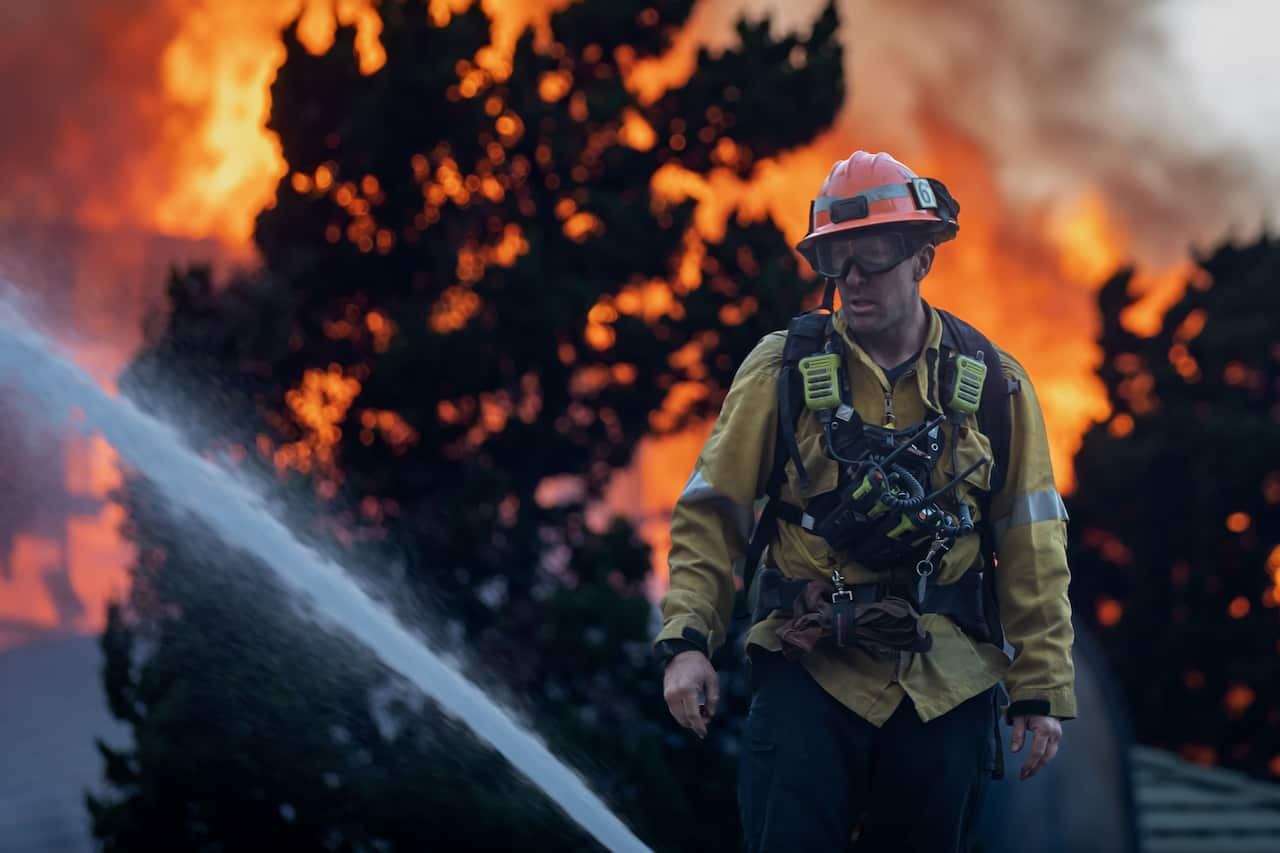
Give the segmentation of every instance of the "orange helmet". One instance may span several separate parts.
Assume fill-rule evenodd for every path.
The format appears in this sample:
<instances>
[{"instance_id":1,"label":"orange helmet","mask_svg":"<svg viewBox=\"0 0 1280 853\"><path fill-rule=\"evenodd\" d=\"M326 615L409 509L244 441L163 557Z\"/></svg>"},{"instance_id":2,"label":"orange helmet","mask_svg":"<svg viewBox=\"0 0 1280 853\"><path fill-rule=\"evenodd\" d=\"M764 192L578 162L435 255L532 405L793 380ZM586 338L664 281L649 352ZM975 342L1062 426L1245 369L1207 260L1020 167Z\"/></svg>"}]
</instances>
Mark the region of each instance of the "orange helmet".
<instances>
[{"instance_id":1,"label":"orange helmet","mask_svg":"<svg viewBox=\"0 0 1280 853\"><path fill-rule=\"evenodd\" d=\"M932 241L937 244L954 238L958 229L959 205L939 180L917 177L913 171L887 153L871 154L858 149L846 160L836 162L820 188L819 196L811 202L809 231L796 248L816 269L814 250L816 242L829 235L843 231L892 224L918 227L932 232Z\"/></svg>"}]
</instances>

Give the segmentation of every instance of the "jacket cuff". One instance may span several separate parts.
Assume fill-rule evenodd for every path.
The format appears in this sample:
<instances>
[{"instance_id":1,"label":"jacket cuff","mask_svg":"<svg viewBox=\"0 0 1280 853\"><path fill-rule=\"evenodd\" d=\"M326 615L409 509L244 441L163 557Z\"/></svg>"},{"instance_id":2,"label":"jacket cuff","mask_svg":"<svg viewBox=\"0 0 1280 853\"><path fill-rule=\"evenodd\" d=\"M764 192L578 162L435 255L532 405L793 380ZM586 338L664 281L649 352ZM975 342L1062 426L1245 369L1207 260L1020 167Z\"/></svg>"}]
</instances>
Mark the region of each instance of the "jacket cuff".
<instances>
[{"instance_id":1,"label":"jacket cuff","mask_svg":"<svg viewBox=\"0 0 1280 853\"><path fill-rule=\"evenodd\" d=\"M1011 702L1005 712L1005 721L1011 724L1014 717L1025 715L1051 716L1063 720L1075 719L1076 709L1074 691L1070 686L1049 690L1029 690L1025 691L1011 690Z\"/></svg>"},{"instance_id":2,"label":"jacket cuff","mask_svg":"<svg viewBox=\"0 0 1280 853\"><path fill-rule=\"evenodd\" d=\"M685 616L675 618L668 622L654 639L653 644L656 651L659 643L670 640L680 640L690 643L710 657L712 638L698 619Z\"/></svg>"},{"instance_id":3,"label":"jacket cuff","mask_svg":"<svg viewBox=\"0 0 1280 853\"><path fill-rule=\"evenodd\" d=\"M687 651L699 651L706 655L706 648L694 642L681 638L657 641L654 645L654 655L660 666L664 668L676 656Z\"/></svg>"},{"instance_id":4,"label":"jacket cuff","mask_svg":"<svg viewBox=\"0 0 1280 853\"><path fill-rule=\"evenodd\" d=\"M706 656L710 656L705 636L690 626L684 626L679 637L656 640L653 646L654 654L660 666L664 668L677 655L686 651L699 651Z\"/></svg>"},{"instance_id":5,"label":"jacket cuff","mask_svg":"<svg viewBox=\"0 0 1280 853\"><path fill-rule=\"evenodd\" d=\"M1006 723L1012 724L1013 718L1026 715L1050 716L1051 707L1048 701L1042 700L1024 700L1011 703L1006 710Z\"/></svg>"},{"instance_id":6,"label":"jacket cuff","mask_svg":"<svg viewBox=\"0 0 1280 853\"><path fill-rule=\"evenodd\" d=\"M685 626L678 637L661 638L655 641L653 645L656 654L662 659L665 650L675 649L679 650L667 655L667 659L680 651L691 650L700 651L704 654L709 655L707 640L705 636L690 626Z\"/></svg>"}]
</instances>

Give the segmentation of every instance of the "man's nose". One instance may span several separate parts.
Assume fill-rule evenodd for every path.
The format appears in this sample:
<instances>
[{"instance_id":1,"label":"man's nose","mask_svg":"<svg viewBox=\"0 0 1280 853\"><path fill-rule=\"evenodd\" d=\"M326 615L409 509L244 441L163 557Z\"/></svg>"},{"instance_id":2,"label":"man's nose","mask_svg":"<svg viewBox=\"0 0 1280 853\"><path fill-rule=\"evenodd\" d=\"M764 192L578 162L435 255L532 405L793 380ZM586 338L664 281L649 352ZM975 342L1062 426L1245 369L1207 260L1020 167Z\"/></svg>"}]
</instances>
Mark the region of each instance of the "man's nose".
<instances>
[{"instance_id":1,"label":"man's nose","mask_svg":"<svg viewBox=\"0 0 1280 853\"><path fill-rule=\"evenodd\" d=\"M864 287L868 282L868 276L864 274L857 264L850 262L844 277L844 281L847 286L857 288Z\"/></svg>"}]
</instances>

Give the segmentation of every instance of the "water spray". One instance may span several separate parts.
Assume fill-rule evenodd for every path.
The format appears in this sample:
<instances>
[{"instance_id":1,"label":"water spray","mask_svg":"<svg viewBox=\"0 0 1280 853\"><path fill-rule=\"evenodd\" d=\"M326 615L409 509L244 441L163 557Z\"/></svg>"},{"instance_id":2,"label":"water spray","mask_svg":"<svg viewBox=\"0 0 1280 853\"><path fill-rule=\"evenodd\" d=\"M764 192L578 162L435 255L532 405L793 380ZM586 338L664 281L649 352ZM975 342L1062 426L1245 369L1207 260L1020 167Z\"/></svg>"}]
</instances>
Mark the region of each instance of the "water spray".
<instances>
[{"instance_id":1,"label":"water spray","mask_svg":"<svg viewBox=\"0 0 1280 853\"><path fill-rule=\"evenodd\" d=\"M649 851L587 786L580 776L551 754L536 735L525 728L367 594L338 563L299 541L292 531L271 514L263 495L232 473L204 459L187 447L178 430L138 409L130 400L108 396L92 379L61 354L0 294L0 380L20 387L52 422L67 418L74 410L83 416L82 426L99 430L120 456L155 486L169 501L205 521L217 536L253 554L314 606L314 613L351 634L484 741L499 751L516 769L547 794L554 803L610 851Z\"/></svg>"}]
</instances>

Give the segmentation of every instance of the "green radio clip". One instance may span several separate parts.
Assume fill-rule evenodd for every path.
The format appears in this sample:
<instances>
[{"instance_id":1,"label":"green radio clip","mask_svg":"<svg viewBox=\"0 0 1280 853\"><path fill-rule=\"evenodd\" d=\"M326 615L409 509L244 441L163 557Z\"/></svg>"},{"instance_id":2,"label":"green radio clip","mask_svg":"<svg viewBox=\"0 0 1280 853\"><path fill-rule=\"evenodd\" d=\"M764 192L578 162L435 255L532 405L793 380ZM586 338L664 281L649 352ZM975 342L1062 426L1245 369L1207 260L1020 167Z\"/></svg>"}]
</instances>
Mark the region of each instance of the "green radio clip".
<instances>
[{"instance_id":1,"label":"green radio clip","mask_svg":"<svg viewBox=\"0 0 1280 853\"><path fill-rule=\"evenodd\" d=\"M805 357L799 361L798 366L802 376L805 406L812 411L819 412L838 408L841 404L839 378L841 363L840 355L833 353L825 353Z\"/></svg>"},{"instance_id":2,"label":"green radio clip","mask_svg":"<svg viewBox=\"0 0 1280 853\"><path fill-rule=\"evenodd\" d=\"M980 406L982 391L988 368L983 361L962 354L956 356L954 361L955 379L951 389L950 399L945 402L945 407L950 411L965 415L975 414Z\"/></svg>"}]
</instances>

